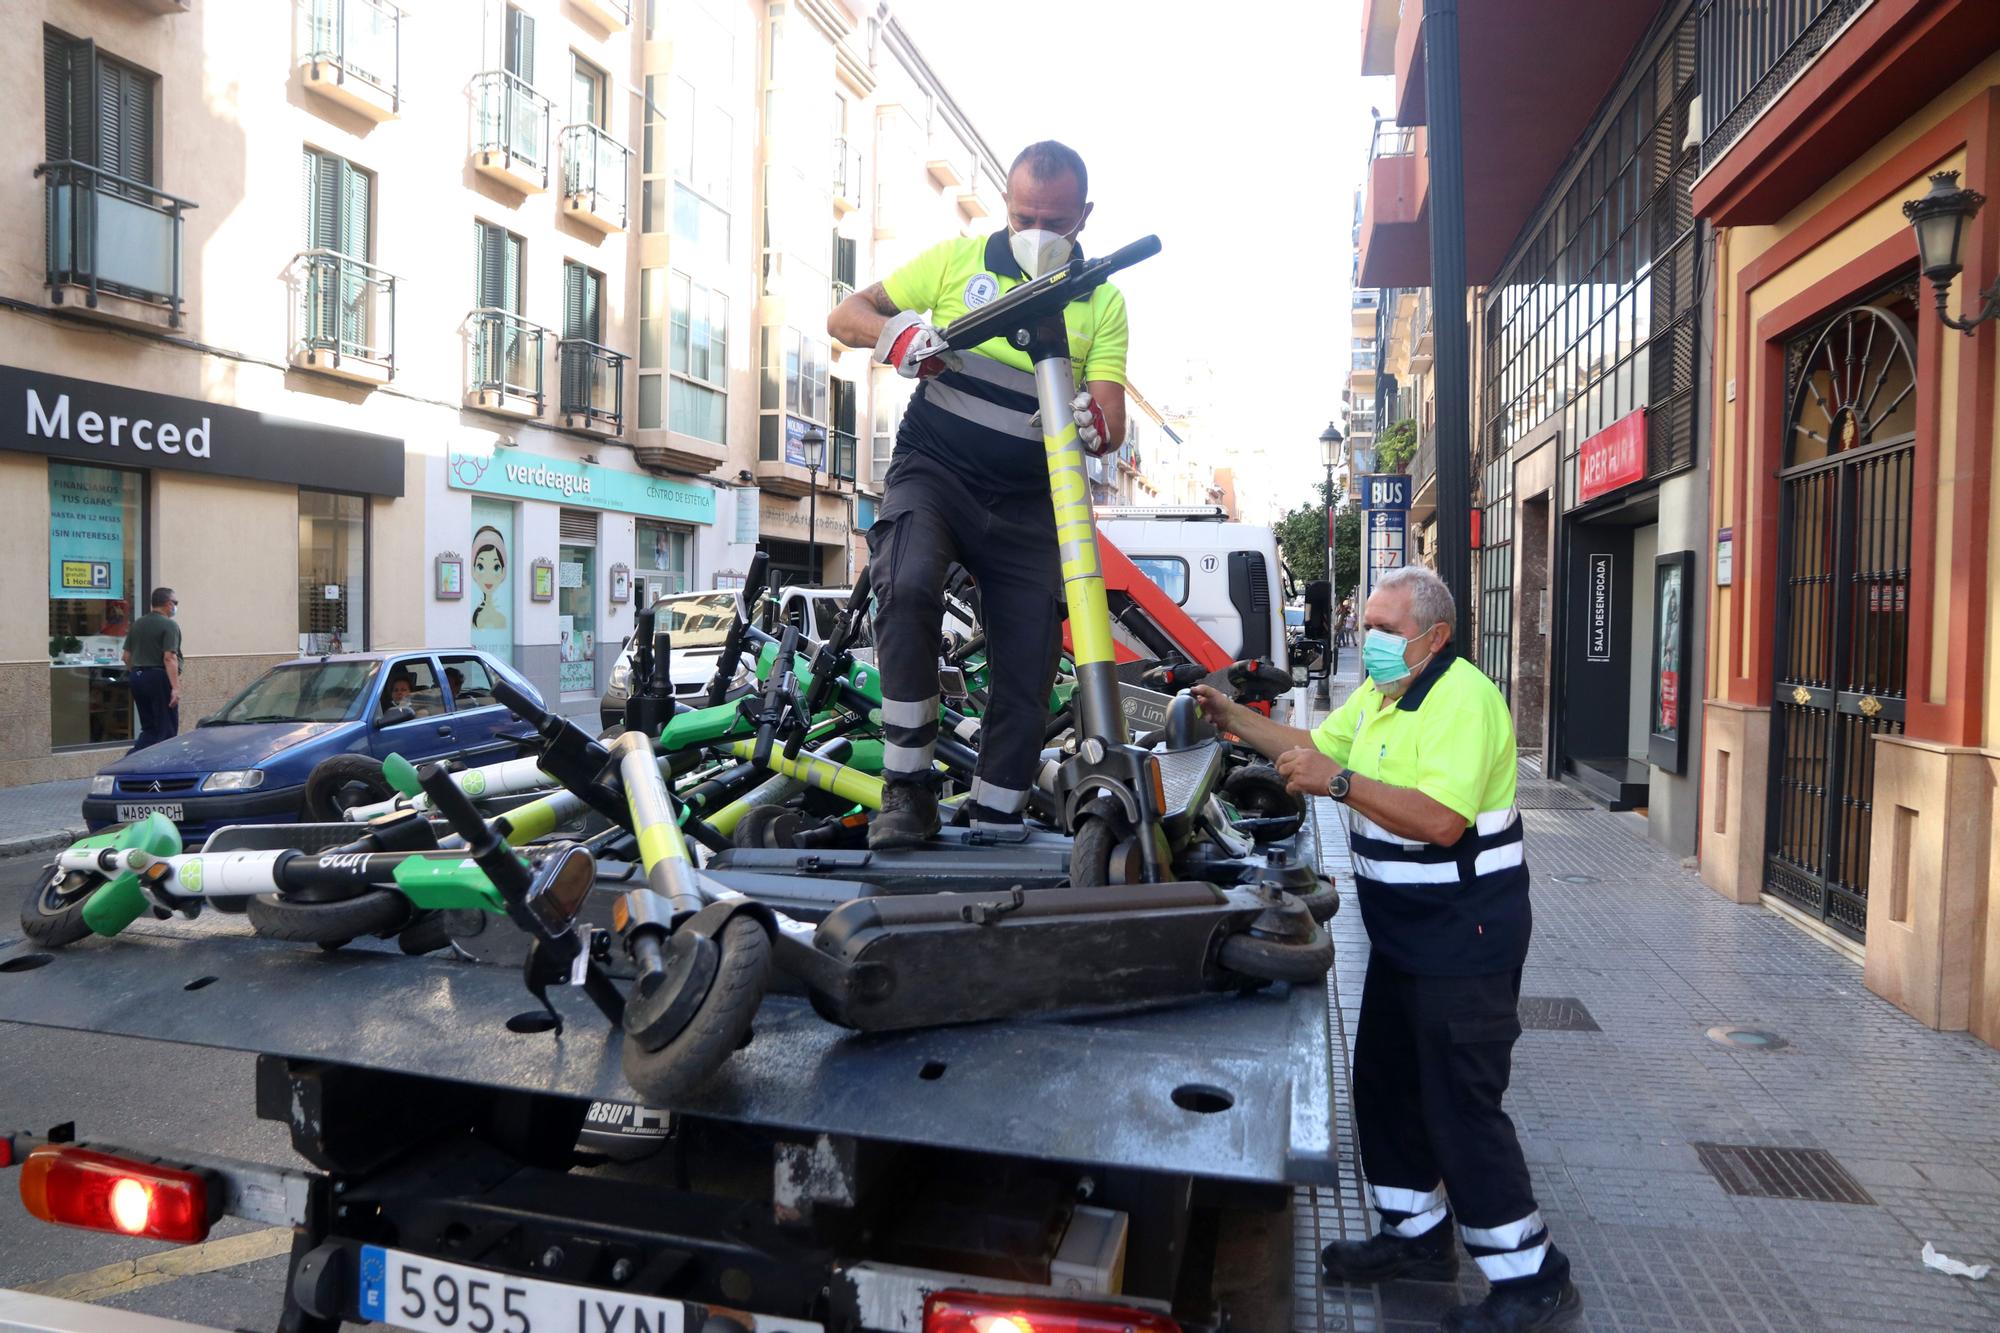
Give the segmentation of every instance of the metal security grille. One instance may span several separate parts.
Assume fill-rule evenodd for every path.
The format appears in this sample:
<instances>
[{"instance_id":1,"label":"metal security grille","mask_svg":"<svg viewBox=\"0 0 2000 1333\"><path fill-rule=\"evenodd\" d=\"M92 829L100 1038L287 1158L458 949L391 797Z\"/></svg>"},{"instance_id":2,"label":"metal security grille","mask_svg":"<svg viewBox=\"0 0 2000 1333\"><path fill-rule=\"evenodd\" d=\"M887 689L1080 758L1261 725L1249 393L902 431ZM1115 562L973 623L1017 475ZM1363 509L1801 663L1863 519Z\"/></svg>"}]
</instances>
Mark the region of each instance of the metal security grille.
<instances>
[{"instance_id":1,"label":"metal security grille","mask_svg":"<svg viewBox=\"0 0 2000 1333\"><path fill-rule=\"evenodd\" d=\"M1910 525L1915 456L1915 354L1907 324L1894 307L1913 310L1908 294L1892 294L1884 304L1854 306L1788 349L1791 393L1787 467L1781 475L1780 553L1766 881L1769 890L1858 940L1865 936L1874 766L1873 736L1902 733L1907 680Z\"/></svg>"},{"instance_id":2,"label":"metal security grille","mask_svg":"<svg viewBox=\"0 0 2000 1333\"><path fill-rule=\"evenodd\" d=\"M1840 1163L1823 1149L1758 1147L1746 1145L1723 1145L1697 1142L1693 1146L1703 1167L1728 1193L1736 1196L1873 1206L1877 1203Z\"/></svg>"},{"instance_id":3,"label":"metal security grille","mask_svg":"<svg viewBox=\"0 0 2000 1333\"><path fill-rule=\"evenodd\" d=\"M559 538L562 543L592 545L597 541L598 515L596 511L564 508L559 513Z\"/></svg>"},{"instance_id":4,"label":"metal security grille","mask_svg":"<svg viewBox=\"0 0 2000 1333\"><path fill-rule=\"evenodd\" d=\"M1545 997L1521 996L1517 1003L1518 1018L1524 1030L1589 1032L1601 1032L1601 1028L1582 1001L1574 997Z\"/></svg>"}]
</instances>

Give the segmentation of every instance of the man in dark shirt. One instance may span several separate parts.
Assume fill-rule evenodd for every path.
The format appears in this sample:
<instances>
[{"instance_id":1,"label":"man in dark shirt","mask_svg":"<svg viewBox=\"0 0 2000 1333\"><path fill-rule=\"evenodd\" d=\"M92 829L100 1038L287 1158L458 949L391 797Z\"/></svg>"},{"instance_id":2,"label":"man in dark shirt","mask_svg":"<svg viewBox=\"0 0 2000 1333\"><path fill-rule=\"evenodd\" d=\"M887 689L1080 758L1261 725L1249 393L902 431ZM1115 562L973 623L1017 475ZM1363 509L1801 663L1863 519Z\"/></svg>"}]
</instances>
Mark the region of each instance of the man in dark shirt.
<instances>
[{"instance_id":1,"label":"man in dark shirt","mask_svg":"<svg viewBox=\"0 0 2000 1333\"><path fill-rule=\"evenodd\" d=\"M130 687L140 720L140 733L132 748L134 752L178 735L182 635L176 620L178 599L173 589L163 586L152 591L149 612L133 623L124 640L123 660L130 670Z\"/></svg>"}]
</instances>

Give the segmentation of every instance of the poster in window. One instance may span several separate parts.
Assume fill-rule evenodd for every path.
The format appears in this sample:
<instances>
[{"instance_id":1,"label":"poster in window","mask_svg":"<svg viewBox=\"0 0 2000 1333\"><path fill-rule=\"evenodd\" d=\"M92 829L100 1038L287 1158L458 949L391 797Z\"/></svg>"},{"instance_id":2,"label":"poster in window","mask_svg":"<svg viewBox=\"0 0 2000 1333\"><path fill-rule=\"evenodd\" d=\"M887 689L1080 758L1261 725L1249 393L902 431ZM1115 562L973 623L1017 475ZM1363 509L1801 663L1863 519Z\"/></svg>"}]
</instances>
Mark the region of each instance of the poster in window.
<instances>
[{"instance_id":1,"label":"poster in window","mask_svg":"<svg viewBox=\"0 0 2000 1333\"><path fill-rule=\"evenodd\" d=\"M472 646L510 663L513 659L513 633L514 585L511 579L513 564L514 505L478 497L471 502L472 539L467 573L471 587L477 598L470 613Z\"/></svg>"},{"instance_id":2,"label":"poster in window","mask_svg":"<svg viewBox=\"0 0 2000 1333\"><path fill-rule=\"evenodd\" d=\"M125 543L123 481L120 473L68 463L50 462L49 593L52 598L115 600L126 596L123 584Z\"/></svg>"},{"instance_id":3,"label":"poster in window","mask_svg":"<svg viewBox=\"0 0 2000 1333\"><path fill-rule=\"evenodd\" d=\"M544 557L534 560L531 567L531 599L538 602L546 602L554 600L556 593L556 570L554 562Z\"/></svg>"},{"instance_id":4,"label":"poster in window","mask_svg":"<svg viewBox=\"0 0 2000 1333\"><path fill-rule=\"evenodd\" d=\"M436 556L434 561L435 579L435 596L441 600L457 600L464 596L464 561L456 552L443 552Z\"/></svg>"},{"instance_id":5,"label":"poster in window","mask_svg":"<svg viewBox=\"0 0 2000 1333\"><path fill-rule=\"evenodd\" d=\"M610 585L609 600L614 603L624 603L630 601L632 588L630 567L620 563L612 566L610 572Z\"/></svg>"},{"instance_id":6,"label":"poster in window","mask_svg":"<svg viewBox=\"0 0 2000 1333\"><path fill-rule=\"evenodd\" d=\"M1650 721L1649 762L1667 772L1679 774L1685 771L1690 646L1688 626L1695 609L1691 606L1693 551L1682 551L1660 555L1655 563L1654 623L1652 653L1653 683Z\"/></svg>"}]
</instances>

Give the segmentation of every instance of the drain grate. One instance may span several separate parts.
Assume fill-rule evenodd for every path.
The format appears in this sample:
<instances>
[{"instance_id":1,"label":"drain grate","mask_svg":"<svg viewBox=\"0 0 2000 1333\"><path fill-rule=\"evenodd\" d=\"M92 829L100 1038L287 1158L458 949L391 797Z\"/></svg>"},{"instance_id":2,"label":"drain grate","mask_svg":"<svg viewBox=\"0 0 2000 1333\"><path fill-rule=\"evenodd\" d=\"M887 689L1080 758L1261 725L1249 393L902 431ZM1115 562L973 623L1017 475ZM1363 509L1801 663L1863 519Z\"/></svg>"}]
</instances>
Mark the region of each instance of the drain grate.
<instances>
[{"instance_id":1,"label":"drain grate","mask_svg":"<svg viewBox=\"0 0 2000 1333\"><path fill-rule=\"evenodd\" d=\"M1550 997L1520 996L1517 1009L1521 1026L1527 1030L1597 1032L1603 1030L1581 1001L1573 997Z\"/></svg>"},{"instance_id":2,"label":"drain grate","mask_svg":"<svg viewBox=\"0 0 2000 1333\"><path fill-rule=\"evenodd\" d=\"M1556 783L1524 782L1517 786L1515 805L1522 810L1588 811L1599 807L1586 798Z\"/></svg>"},{"instance_id":3,"label":"drain grate","mask_svg":"<svg viewBox=\"0 0 2000 1333\"><path fill-rule=\"evenodd\" d=\"M1701 1164L1728 1193L1738 1196L1873 1206L1876 1202L1836 1159L1821 1148L1782 1148L1694 1143Z\"/></svg>"}]
</instances>

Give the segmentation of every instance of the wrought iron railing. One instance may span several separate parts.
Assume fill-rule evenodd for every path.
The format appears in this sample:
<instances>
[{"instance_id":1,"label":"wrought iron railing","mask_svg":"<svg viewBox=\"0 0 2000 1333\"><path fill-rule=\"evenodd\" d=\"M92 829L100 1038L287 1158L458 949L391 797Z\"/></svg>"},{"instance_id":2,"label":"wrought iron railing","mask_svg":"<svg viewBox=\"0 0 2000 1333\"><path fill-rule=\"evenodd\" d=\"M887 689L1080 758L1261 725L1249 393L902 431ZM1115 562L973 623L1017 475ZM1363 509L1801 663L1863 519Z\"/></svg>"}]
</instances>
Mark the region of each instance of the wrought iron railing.
<instances>
[{"instance_id":1,"label":"wrought iron railing","mask_svg":"<svg viewBox=\"0 0 2000 1333\"><path fill-rule=\"evenodd\" d=\"M344 359L352 358L384 366L393 378L395 359L395 315L396 277L373 265L327 249L305 250L296 257L300 297L297 345L306 350L328 353L336 366Z\"/></svg>"},{"instance_id":2,"label":"wrought iron railing","mask_svg":"<svg viewBox=\"0 0 2000 1333\"><path fill-rule=\"evenodd\" d=\"M833 192L837 197L850 200L858 200L862 183L859 153L846 137L840 136L833 140L834 161L833 180Z\"/></svg>"},{"instance_id":3,"label":"wrought iron railing","mask_svg":"<svg viewBox=\"0 0 2000 1333\"><path fill-rule=\"evenodd\" d=\"M173 326L179 325L182 306L183 214L197 205L139 181L75 160L39 164L34 174L47 179L45 222L46 277L58 303L64 286L84 287L86 305L95 309L101 291L167 306Z\"/></svg>"},{"instance_id":4,"label":"wrought iron railing","mask_svg":"<svg viewBox=\"0 0 2000 1333\"><path fill-rule=\"evenodd\" d=\"M1421 430L1421 435L1414 458L1408 469L1413 479L1412 490L1419 492L1436 471L1436 456L1435 433Z\"/></svg>"},{"instance_id":5,"label":"wrought iron railing","mask_svg":"<svg viewBox=\"0 0 2000 1333\"><path fill-rule=\"evenodd\" d=\"M853 284L835 278L831 283L831 290L832 302L836 306L854 294L855 290Z\"/></svg>"},{"instance_id":6,"label":"wrought iron railing","mask_svg":"<svg viewBox=\"0 0 2000 1333\"><path fill-rule=\"evenodd\" d=\"M551 111L551 101L510 71L486 71L475 76L474 87L477 115L475 153L501 153L509 162L520 162L531 173L539 171L544 189L548 182Z\"/></svg>"},{"instance_id":7,"label":"wrought iron railing","mask_svg":"<svg viewBox=\"0 0 2000 1333\"><path fill-rule=\"evenodd\" d=\"M304 26L302 59L329 64L339 72L341 79L355 78L389 95L392 105L399 109L400 60L400 9L385 0L309 0L299 15Z\"/></svg>"},{"instance_id":8,"label":"wrought iron railing","mask_svg":"<svg viewBox=\"0 0 2000 1333\"><path fill-rule=\"evenodd\" d=\"M1871 0L1703 0L1698 22L1697 66L1703 126L1702 161L1704 169L1719 159L1750 124L1814 59L1853 14Z\"/></svg>"},{"instance_id":9,"label":"wrought iron railing","mask_svg":"<svg viewBox=\"0 0 2000 1333\"><path fill-rule=\"evenodd\" d=\"M1400 126L1391 121L1380 120L1376 124L1369 155L1371 161L1378 158L1412 156L1415 151L1415 128Z\"/></svg>"},{"instance_id":10,"label":"wrought iron railing","mask_svg":"<svg viewBox=\"0 0 2000 1333\"><path fill-rule=\"evenodd\" d=\"M1353 291L1352 307L1356 309L1378 309L1381 304L1381 292L1379 288L1358 288Z\"/></svg>"},{"instance_id":11,"label":"wrought iron railing","mask_svg":"<svg viewBox=\"0 0 2000 1333\"><path fill-rule=\"evenodd\" d=\"M569 125L561 131L562 191L565 197L588 196L588 210L601 217L615 218L622 229L628 217L630 150L597 126L585 123Z\"/></svg>"},{"instance_id":12,"label":"wrought iron railing","mask_svg":"<svg viewBox=\"0 0 2000 1333\"><path fill-rule=\"evenodd\" d=\"M533 398L538 414L545 404L544 369L545 340L552 332L512 312L492 307L474 309L469 318L472 347L470 391Z\"/></svg>"},{"instance_id":13,"label":"wrought iron railing","mask_svg":"<svg viewBox=\"0 0 2000 1333\"><path fill-rule=\"evenodd\" d=\"M829 474L837 480L852 482L856 479L857 437L853 434L837 430L829 433Z\"/></svg>"},{"instance_id":14,"label":"wrought iron railing","mask_svg":"<svg viewBox=\"0 0 2000 1333\"><path fill-rule=\"evenodd\" d=\"M559 409L564 416L583 415L593 424L616 432L622 428L624 369L628 356L588 340L579 338L563 338L558 345L561 370Z\"/></svg>"}]
</instances>

